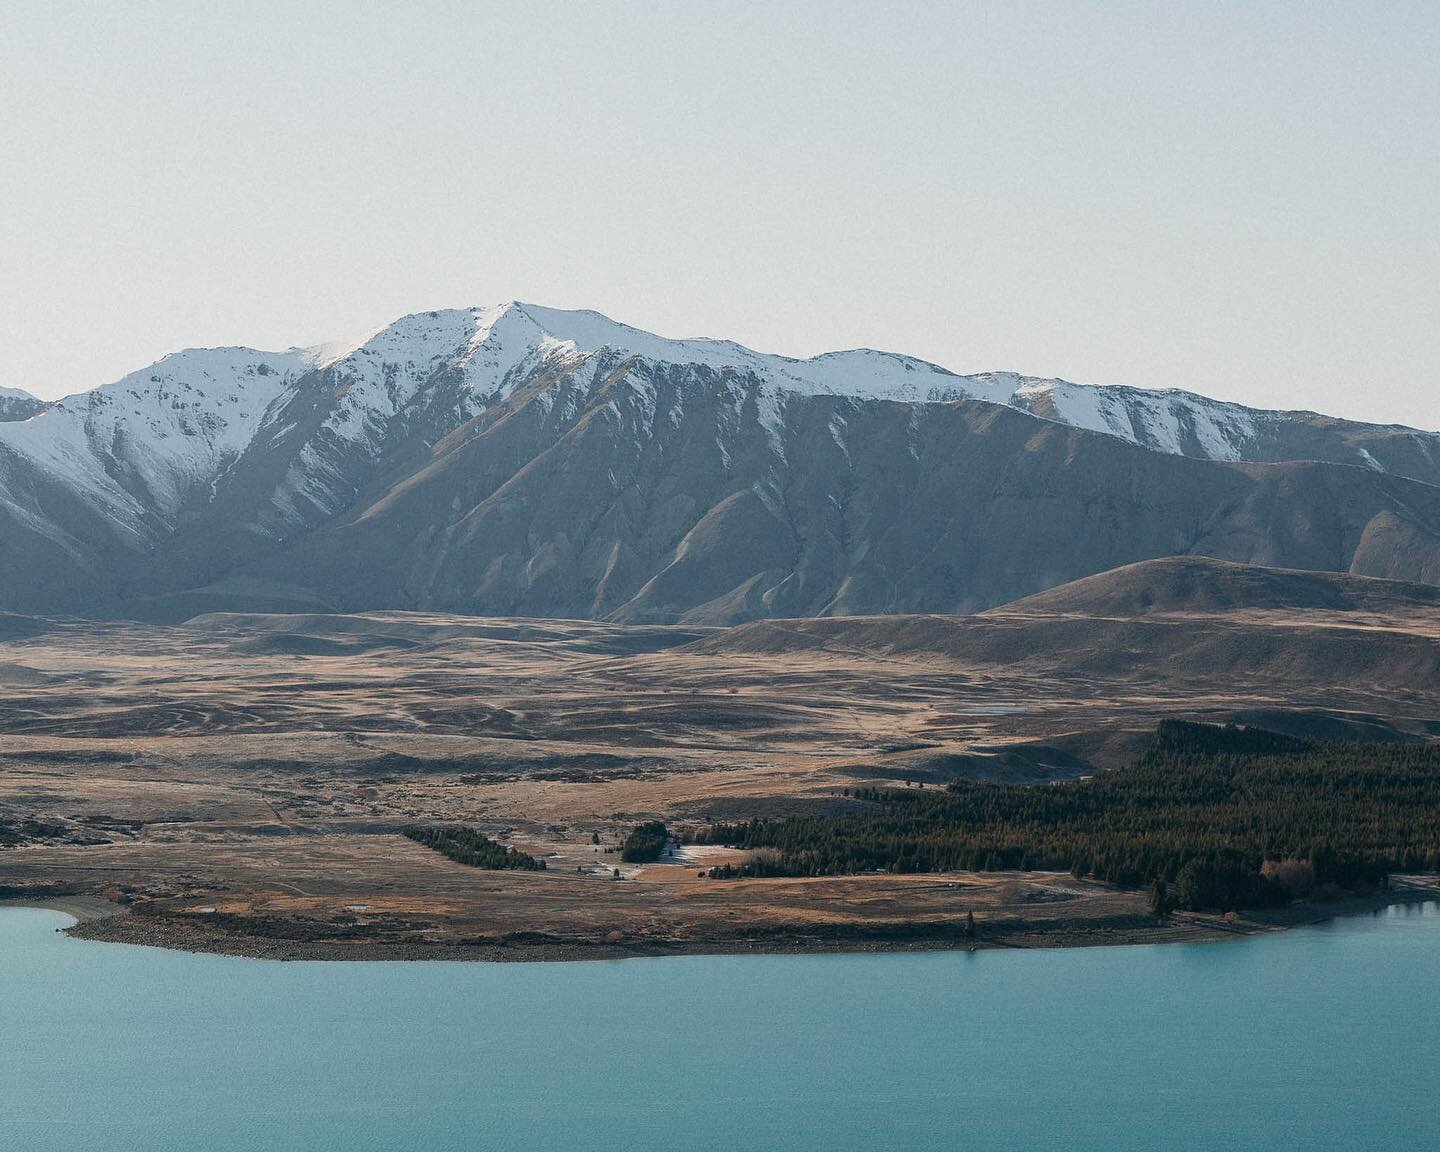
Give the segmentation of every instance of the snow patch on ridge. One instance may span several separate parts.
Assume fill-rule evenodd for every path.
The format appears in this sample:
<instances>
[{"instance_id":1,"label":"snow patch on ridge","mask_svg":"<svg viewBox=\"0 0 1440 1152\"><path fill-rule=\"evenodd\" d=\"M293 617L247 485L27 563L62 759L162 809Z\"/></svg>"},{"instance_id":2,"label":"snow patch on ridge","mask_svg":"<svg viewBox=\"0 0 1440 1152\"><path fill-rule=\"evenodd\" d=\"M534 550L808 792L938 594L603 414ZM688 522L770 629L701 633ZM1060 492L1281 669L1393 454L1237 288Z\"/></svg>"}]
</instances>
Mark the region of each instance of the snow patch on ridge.
<instances>
[{"instance_id":1,"label":"snow patch on ridge","mask_svg":"<svg viewBox=\"0 0 1440 1152\"><path fill-rule=\"evenodd\" d=\"M195 485L205 484L248 446L273 402L312 364L306 351L264 352L240 347L182 350L100 389L63 398L24 422L0 423L0 446L38 465L44 472L74 488L121 522L141 530L151 509L163 517L173 515Z\"/></svg>"},{"instance_id":2,"label":"snow patch on ridge","mask_svg":"<svg viewBox=\"0 0 1440 1152\"><path fill-rule=\"evenodd\" d=\"M850 401L894 401L916 405L906 436L909 455L918 461L919 405L972 401L1004 405L1038 418L1112 436L1154 451L1223 461L1267 459L1265 446L1288 418L1184 392L1087 385L1001 372L964 376L915 358L869 349L832 352L804 360L759 352L727 340L662 338L588 311L571 311L513 302L493 306L413 313L351 342L274 353L241 348L187 349L93 392L67 397L23 421L0 423L0 456L25 461L97 506L138 540L174 524L185 502L213 498L219 482L252 445L275 451L297 435L297 411L320 412L321 423L280 467L272 504L286 523L336 511L355 498L358 462L382 458L387 445L419 430L427 441L525 388L552 420L577 419L628 360L643 362L645 370L626 373L625 411L611 409L620 427L648 439L664 421L678 429L685 418L686 393L656 390L666 366L723 372L724 404L716 446L726 467L756 422L777 462L785 464L787 406L795 396L832 395ZM843 416L835 416L828 431L848 461L852 446ZM1440 435L1410 431L1425 458L1440 459ZM1385 460L1343 440L1352 461L1385 471ZM38 510L14 508L13 492L0 492L17 516L49 533ZM304 377L307 405L291 408ZM29 395L0 388L0 398Z\"/></svg>"}]
</instances>

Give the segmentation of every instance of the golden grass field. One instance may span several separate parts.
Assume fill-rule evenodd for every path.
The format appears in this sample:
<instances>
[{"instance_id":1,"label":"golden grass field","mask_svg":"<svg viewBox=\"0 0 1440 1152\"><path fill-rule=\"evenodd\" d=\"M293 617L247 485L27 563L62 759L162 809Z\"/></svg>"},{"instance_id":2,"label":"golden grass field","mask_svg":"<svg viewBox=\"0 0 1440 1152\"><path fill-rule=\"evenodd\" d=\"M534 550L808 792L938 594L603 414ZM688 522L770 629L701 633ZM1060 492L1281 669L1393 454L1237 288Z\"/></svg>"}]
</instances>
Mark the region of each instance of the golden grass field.
<instances>
[{"instance_id":1,"label":"golden grass field","mask_svg":"<svg viewBox=\"0 0 1440 1152\"><path fill-rule=\"evenodd\" d=\"M988 945L1198 937L1247 927L1196 916L1154 925L1142 895L1057 875L868 876L803 880L714 881L697 874L728 850L691 848L675 862L629 867L611 850L635 822L658 817L682 833L714 818L845 809L841 789L865 782L941 786L960 775L1039 781L1094 772L1130 758L1160 716L1269 717L1268 723L1426 736L1440 711L1434 660L1440 621L1431 613L1155 613L1142 620L1032 611L959 618L880 618L759 624L726 631L382 613L357 616L202 617L180 626L11 619L0 650L0 822L30 830L0 854L0 894L31 899L62 893L105 897L135 914L86 924L88 934L270 955L594 955L669 950L953 944L957 924L974 911ZM461 866L397 834L407 822L468 824L547 860L545 873L487 872ZM1226 650L1248 652L1249 674L1214 664ZM1326 673L1311 665L1332 648L1354 657Z\"/></svg>"}]
</instances>

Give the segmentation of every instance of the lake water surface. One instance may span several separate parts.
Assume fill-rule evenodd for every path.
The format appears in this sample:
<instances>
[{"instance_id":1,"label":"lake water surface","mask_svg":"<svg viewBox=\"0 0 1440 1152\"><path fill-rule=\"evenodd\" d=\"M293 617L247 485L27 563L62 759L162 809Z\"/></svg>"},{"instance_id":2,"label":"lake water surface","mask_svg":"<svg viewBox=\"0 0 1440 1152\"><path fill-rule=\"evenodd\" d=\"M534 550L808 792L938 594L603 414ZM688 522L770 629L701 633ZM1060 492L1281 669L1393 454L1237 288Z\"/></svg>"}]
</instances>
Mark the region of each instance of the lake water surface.
<instances>
[{"instance_id":1,"label":"lake water surface","mask_svg":"<svg viewBox=\"0 0 1440 1152\"><path fill-rule=\"evenodd\" d=\"M1059 951L643 959L575 964L287 963L206 956L71 940L54 931L70 918L44 910L0 908L0 1149L180 1150L737 1149L793 1150L1004 1149L1440 1149L1440 908L1428 904L1242 942Z\"/></svg>"}]
</instances>

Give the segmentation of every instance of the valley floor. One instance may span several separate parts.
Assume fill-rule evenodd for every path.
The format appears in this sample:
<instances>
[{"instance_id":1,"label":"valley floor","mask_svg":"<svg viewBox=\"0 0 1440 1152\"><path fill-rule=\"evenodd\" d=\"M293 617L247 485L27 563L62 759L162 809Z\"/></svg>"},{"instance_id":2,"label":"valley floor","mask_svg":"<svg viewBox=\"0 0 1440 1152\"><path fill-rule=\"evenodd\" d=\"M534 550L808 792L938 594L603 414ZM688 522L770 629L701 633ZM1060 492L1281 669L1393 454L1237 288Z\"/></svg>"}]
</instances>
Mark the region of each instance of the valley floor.
<instances>
[{"instance_id":1,"label":"valley floor","mask_svg":"<svg viewBox=\"0 0 1440 1152\"><path fill-rule=\"evenodd\" d=\"M1030 946L1210 939L1330 915L1335 909L1309 906L1262 918L1151 917L1145 895L1056 874L1020 873L716 880L698 874L734 856L699 846L653 866L621 864L617 844L637 822L660 818L682 836L714 820L848 809L853 786L939 787L960 776L1037 782L1092 773L1130 760L1161 715L1216 720L1262 715L1272 724L1422 738L1440 714L1434 683L1412 674L1400 685L1368 677L1321 681L1303 660L1222 676L1129 652L1085 673L1033 648L1036 617L1013 621L1016 651L998 657L856 648L832 636L819 648L779 652L731 651L696 629L380 614L358 617L203 617L176 628L60 620L0 643L0 897L32 903L64 897L88 916L111 907L127 914L83 919L78 935L265 956L563 958L718 951ZM464 823L546 861L545 872L489 872L461 866L399 834L408 823ZM1434 647L1434 621L1365 623L1387 645L1395 631ZM1327 628L1289 619L1245 623L1278 636ZM1013 625L991 615L984 623L987 646ZM1068 613L1061 623L1074 648L1078 620ZM1412 888L1375 899L1409 899Z\"/></svg>"}]
</instances>

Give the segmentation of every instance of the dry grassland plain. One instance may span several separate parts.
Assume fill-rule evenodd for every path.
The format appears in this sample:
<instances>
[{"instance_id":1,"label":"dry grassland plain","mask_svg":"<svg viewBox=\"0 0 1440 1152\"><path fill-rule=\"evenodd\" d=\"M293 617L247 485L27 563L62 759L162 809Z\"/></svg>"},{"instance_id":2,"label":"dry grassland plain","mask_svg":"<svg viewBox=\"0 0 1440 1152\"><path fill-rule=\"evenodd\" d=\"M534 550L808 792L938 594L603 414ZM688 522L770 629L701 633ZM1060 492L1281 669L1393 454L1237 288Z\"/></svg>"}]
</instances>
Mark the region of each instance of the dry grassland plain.
<instances>
[{"instance_id":1,"label":"dry grassland plain","mask_svg":"<svg viewBox=\"0 0 1440 1152\"><path fill-rule=\"evenodd\" d=\"M386 613L351 616L207 616L173 627L11 617L0 623L0 825L22 830L0 853L0 895L13 900L67 899L87 936L277 957L577 958L690 951L1031 946L1204 938L1263 929L1332 911L1302 908L1264 918L1150 917L1144 895L1056 874L964 874L716 881L699 874L735 853L694 846L656 865L623 865L614 847L636 822L660 818L681 835L713 819L847 809L843 790L864 783L936 787L962 776L1038 782L1090 773L1130 759L1161 716L1248 720L1291 731L1428 738L1440 729L1440 613L1434 609L1145 611L1110 616L1061 602L967 617L906 617L759 623L728 630ZM408 823L468 824L546 861L545 872L492 872L461 866L399 834ZM971 912L981 929L973 941L960 928Z\"/></svg>"}]
</instances>

